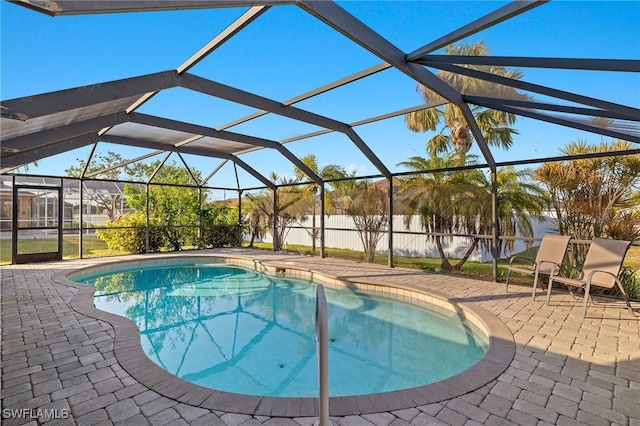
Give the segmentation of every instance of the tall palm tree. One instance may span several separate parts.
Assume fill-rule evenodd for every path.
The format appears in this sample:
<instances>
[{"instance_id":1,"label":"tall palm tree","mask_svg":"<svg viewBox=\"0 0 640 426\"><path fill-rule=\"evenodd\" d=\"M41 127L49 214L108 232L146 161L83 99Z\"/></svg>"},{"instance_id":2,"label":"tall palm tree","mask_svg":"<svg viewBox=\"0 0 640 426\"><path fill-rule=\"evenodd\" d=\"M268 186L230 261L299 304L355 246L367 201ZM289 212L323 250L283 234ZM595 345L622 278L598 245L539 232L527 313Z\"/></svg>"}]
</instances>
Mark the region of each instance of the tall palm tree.
<instances>
[{"instance_id":1,"label":"tall palm tree","mask_svg":"<svg viewBox=\"0 0 640 426\"><path fill-rule=\"evenodd\" d=\"M444 126L437 135L433 136L426 144L428 154L441 154L453 148L456 155L461 156L469 151L473 143L473 136L462 112L455 104L450 103L441 108L432 108L405 114L405 123L410 130L418 132L436 131L439 125L444 121ZM475 106L471 106L471 110L481 131L488 144L508 149L512 146L513 142L512 136L518 132L509 127L515 123L516 118L514 114ZM458 74L440 70L436 73L441 79L460 92L464 94L514 99L527 99L527 97L513 88ZM489 56L489 49L482 41L475 44L450 45L444 49L448 55ZM524 75L518 70L511 71L501 66L496 66L464 65L466 67L513 79L520 79ZM420 85L417 89L421 94L425 102L441 100L440 96L427 87ZM449 130L448 134L444 133L445 129Z\"/></svg>"}]
</instances>

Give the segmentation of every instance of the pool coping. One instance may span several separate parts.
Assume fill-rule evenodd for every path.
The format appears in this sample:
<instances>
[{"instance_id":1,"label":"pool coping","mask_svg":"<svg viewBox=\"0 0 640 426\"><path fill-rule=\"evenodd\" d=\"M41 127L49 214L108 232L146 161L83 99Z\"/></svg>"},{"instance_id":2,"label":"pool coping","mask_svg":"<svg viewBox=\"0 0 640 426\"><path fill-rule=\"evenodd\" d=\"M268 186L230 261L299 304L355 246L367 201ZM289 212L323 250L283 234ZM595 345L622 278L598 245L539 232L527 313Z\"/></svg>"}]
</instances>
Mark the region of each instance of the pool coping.
<instances>
[{"instance_id":1,"label":"pool coping","mask_svg":"<svg viewBox=\"0 0 640 426\"><path fill-rule=\"evenodd\" d=\"M190 254L180 256L179 261L188 262L192 260L225 263L252 268L268 274L280 274L290 277L309 279L329 287L346 286L360 290L371 291L402 298L412 298L453 310L470 320L488 336L489 344L487 352L478 362L463 372L432 384L395 391L362 395L330 397L330 415L335 416L360 415L411 408L443 401L471 392L494 380L508 368L515 355L516 347L513 335L505 324L493 314L483 308L436 291L393 283L379 284L336 276L324 271L309 268L290 262L274 260L262 260L236 254ZM115 357L121 365L131 376L150 389L166 397L183 403L208 409L260 416L289 417L318 417L318 399L311 397L272 397L237 394L206 388L186 381L166 371L152 361L143 351L137 326L129 319L94 308L92 304L95 288L71 281L69 277L83 270L89 270L141 263L176 262L176 256L160 256L150 259L118 260L75 270L57 272L52 278L54 282L78 289L70 304L71 308L79 313L109 323L115 331L114 344Z\"/></svg>"}]
</instances>

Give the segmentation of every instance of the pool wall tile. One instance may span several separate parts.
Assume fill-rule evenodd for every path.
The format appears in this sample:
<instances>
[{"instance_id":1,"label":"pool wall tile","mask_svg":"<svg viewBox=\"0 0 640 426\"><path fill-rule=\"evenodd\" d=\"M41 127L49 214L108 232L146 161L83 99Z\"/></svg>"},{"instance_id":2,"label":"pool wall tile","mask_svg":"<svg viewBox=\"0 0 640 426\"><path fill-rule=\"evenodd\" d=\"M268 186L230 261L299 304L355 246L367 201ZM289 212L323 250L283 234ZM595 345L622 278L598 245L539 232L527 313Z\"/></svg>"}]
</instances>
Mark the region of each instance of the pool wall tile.
<instances>
[{"instance_id":1,"label":"pool wall tile","mask_svg":"<svg viewBox=\"0 0 640 426\"><path fill-rule=\"evenodd\" d=\"M274 417L282 417L286 416L288 403L289 403L289 398L273 398L273 404L271 408L271 412L270 415Z\"/></svg>"},{"instance_id":2,"label":"pool wall tile","mask_svg":"<svg viewBox=\"0 0 640 426\"><path fill-rule=\"evenodd\" d=\"M300 405L301 411L301 417L309 417L318 415L318 402L317 398L301 398L301 407Z\"/></svg>"},{"instance_id":3,"label":"pool wall tile","mask_svg":"<svg viewBox=\"0 0 640 426\"><path fill-rule=\"evenodd\" d=\"M330 399L330 409L331 415L338 416L346 416L356 414L361 414L358 406L356 402L353 398L349 397L336 397Z\"/></svg>"},{"instance_id":4,"label":"pool wall tile","mask_svg":"<svg viewBox=\"0 0 640 426\"><path fill-rule=\"evenodd\" d=\"M302 398L289 398L288 401L286 409L286 417L300 417L302 414Z\"/></svg>"},{"instance_id":5,"label":"pool wall tile","mask_svg":"<svg viewBox=\"0 0 640 426\"><path fill-rule=\"evenodd\" d=\"M256 408L253 414L255 415L262 416L271 416L271 414L274 402L274 398L266 397L262 397L259 404Z\"/></svg>"},{"instance_id":6,"label":"pool wall tile","mask_svg":"<svg viewBox=\"0 0 640 426\"><path fill-rule=\"evenodd\" d=\"M208 399L212 395L213 391L196 386L192 386L188 391L178 398L178 401L188 404L196 406L202 406L206 408L204 405L204 401Z\"/></svg>"}]
</instances>

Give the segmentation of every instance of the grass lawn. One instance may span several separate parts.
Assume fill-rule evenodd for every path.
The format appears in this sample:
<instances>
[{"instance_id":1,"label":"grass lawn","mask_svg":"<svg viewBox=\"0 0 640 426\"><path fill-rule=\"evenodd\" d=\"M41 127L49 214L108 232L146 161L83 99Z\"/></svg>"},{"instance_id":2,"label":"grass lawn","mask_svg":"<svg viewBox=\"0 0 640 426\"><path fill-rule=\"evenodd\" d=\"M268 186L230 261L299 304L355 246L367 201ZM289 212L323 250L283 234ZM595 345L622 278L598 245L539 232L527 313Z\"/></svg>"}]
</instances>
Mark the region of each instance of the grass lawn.
<instances>
[{"instance_id":1,"label":"grass lawn","mask_svg":"<svg viewBox=\"0 0 640 426\"><path fill-rule=\"evenodd\" d=\"M83 241L84 257L95 257L128 254L125 252L115 252L109 249L105 242L96 237L84 236ZM435 258L419 258L394 256L394 262L396 266L435 271L440 269L440 260ZM460 272L464 274L491 277L492 273L492 263L484 263L467 261ZM364 262L364 253L348 249L326 248L326 257L332 257ZM75 237L65 237L63 241L63 258L79 258L79 239ZM40 239L31 241L27 240L20 241L24 252L32 252L37 248L41 251L48 251L49 247L43 250L42 245L48 242L53 246L49 250L55 251L55 240ZM624 265L634 270L640 269L640 247L631 247L626 256ZM0 247L0 264L11 263L11 240L2 240ZM288 244L288 251L303 254L312 254L310 246ZM374 259L375 263L385 265L389 262L386 254L377 254ZM255 248L272 249L272 243L254 243ZM499 270L506 274L506 260L499 260ZM529 256L534 259L535 255L533 251ZM318 247L315 254L319 254Z\"/></svg>"},{"instance_id":2,"label":"grass lawn","mask_svg":"<svg viewBox=\"0 0 640 426\"><path fill-rule=\"evenodd\" d=\"M86 236L83 239L83 257L96 257L128 254L124 252L115 252L109 249L105 242L96 237ZM54 239L37 239L32 240L21 240L20 245L21 251L25 253L38 252L53 252L57 250L57 241ZM63 237L63 258L70 259L79 257L79 240L77 236ZM11 240L2 239L0 243L0 264L7 264L11 263Z\"/></svg>"},{"instance_id":3,"label":"grass lawn","mask_svg":"<svg viewBox=\"0 0 640 426\"><path fill-rule=\"evenodd\" d=\"M441 266L440 259L434 258L418 258L412 257L394 256L394 265L400 267L405 267L433 271L439 271ZM463 275L483 277L488 278L492 278L492 264L479 262L467 261L463 266L461 271L455 272ZM325 248L327 257L332 257L364 262L364 252L345 249L329 248ZM288 244L288 251L303 254L311 254L311 247ZM374 263L384 265L388 265L388 256L385 254L375 254ZM255 248L268 249L272 249L272 244L268 243L254 243ZM502 269L506 275L506 269L500 267L500 265L506 265L506 261L500 261L499 266L499 271ZM315 254L319 255L319 248L317 248Z\"/></svg>"},{"instance_id":4,"label":"grass lawn","mask_svg":"<svg viewBox=\"0 0 640 426\"><path fill-rule=\"evenodd\" d=\"M394 256L394 266L433 271L439 271L441 264L440 259L432 258L418 258ZM479 262L467 261L459 271L451 272L455 274L489 280L493 280L492 266L490 262L483 263ZM357 261L364 261L364 253L347 249L325 248L327 257L342 258ZM634 246L629 249L623 265L635 271L636 277L640 268L640 247ZM500 259L498 263L498 280L504 282L506 278L508 260ZM524 283L533 284L533 277L513 273L510 280L515 283ZM288 251L303 254L312 254L310 246L301 246L289 244ZM636 298L640 296L640 278L636 278L639 284L635 284L632 288L627 287L626 291L630 297ZM388 258L386 254L375 255L374 264L388 265ZM532 248L518 255L535 260L536 249ZM272 249L272 243L254 243L255 248ZM315 254L320 254L318 247Z\"/></svg>"},{"instance_id":5,"label":"grass lawn","mask_svg":"<svg viewBox=\"0 0 640 426\"><path fill-rule=\"evenodd\" d=\"M640 246L633 246L629 248L629 249L625 257L624 265L636 271L640 270Z\"/></svg>"}]
</instances>

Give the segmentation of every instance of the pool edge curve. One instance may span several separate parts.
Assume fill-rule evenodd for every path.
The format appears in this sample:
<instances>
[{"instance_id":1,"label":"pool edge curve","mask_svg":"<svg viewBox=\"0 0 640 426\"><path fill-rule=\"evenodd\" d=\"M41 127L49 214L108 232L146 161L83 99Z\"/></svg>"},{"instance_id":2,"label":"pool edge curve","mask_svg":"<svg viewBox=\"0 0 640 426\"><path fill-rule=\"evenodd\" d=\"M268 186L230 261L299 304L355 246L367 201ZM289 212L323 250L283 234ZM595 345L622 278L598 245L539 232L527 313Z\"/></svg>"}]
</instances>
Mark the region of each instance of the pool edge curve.
<instances>
[{"instance_id":1,"label":"pool edge curve","mask_svg":"<svg viewBox=\"0 0 640 426\"><path fill-rule=\"evenodd\" d=\"M471 320L485 332L489 340L487 352L480 360L466 370L446 379L431 384L405 389L380 393L350 396L330 397L330 416L357 415L399 410L435 403L469 393L491 382L506 370L515 356L516 347L513 336L507 326L493 314L481 307L436 291L396 284L381 285L332 275L323 271L309 269L287 262L272 260L260 260L247 256L223 254L182 255L180 261L207 259L247 267L264 272L311 279L324 285L351 286L365 290L377 290L393 296L406 296L419 295L420 299L454 310ZM317 397L272 397L238 394L215 390L188 382L166 371L152 361L143 351L137 326L130 319L94 308L92 302L94 287L70 281L69 277L77 272L121 265L152 262L150 258L139 258L132 260L119 260L76 270L57 272L52 278L54 282L78 289L70 303L71 308L81 314L109 323L114 329L114 353L119 365L136 380L159 394L182 403L209 409L257 416L288 417L318 417ZM155 260L176 261L174 256L158 256Z\"/></svg>"}]
</instances>

